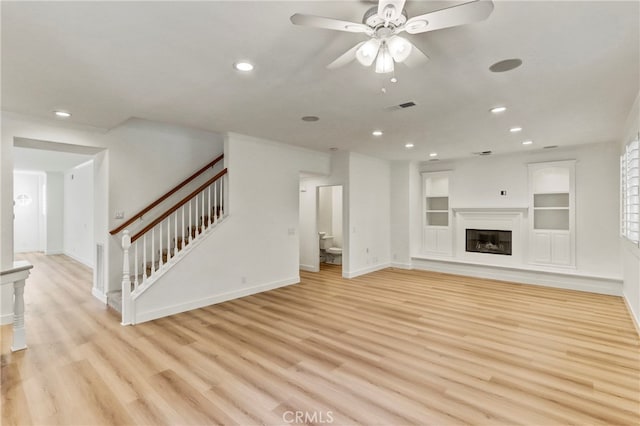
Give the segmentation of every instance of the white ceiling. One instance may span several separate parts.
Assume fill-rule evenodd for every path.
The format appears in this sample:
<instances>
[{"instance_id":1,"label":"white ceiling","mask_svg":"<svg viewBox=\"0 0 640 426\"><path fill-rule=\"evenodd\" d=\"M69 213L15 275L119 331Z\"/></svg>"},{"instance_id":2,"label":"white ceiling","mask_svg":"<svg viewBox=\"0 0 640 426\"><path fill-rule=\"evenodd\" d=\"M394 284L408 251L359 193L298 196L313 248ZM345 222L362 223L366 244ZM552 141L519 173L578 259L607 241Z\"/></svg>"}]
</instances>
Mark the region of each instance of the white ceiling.
<instances>
[{"instance_id":1,"label":"white ceiling","mask_svg":"<svg viewBox=\"0 0 640 426\"><path fill-rule=\"evenodd\" d=\"M636 1L496 1L493 14L484 22L412 36L410 40L432 59L414 70L398 64L396 74L400 81L395 84L356 63L331 72L324 67L364 37L360 35L295 26L288 19L295 11L359 22L372 2L358 1L74 2L2 2L2 109L46 118L55 109L69 109L73 114L71 121L110 129L132 116L216 131L231 131L285 142L324 151L336 147L390 159L427 159L430 151L437 151L442 159L467 156L474 151L492 150L498 153L617 140L639 87L640 3ZM409 17L462 2L413 1L406 4ZM524 66L506 73L490 73L487 68L493 63L508 58L522 58ZM231 64L240 59L250 59L256 66L250 75L236 73ZM384 108L411 100L418 104L411 109L389 112ZM492 117L488 108L504 104L510 109L502 115ZM304 115L318 115L321 121L310 123L299 120ZM510 134L508 128L518 125L525 129L519 135ZM370 135L374 127L386 132L380 139ZM529 148L519 144L524 139L535 140ZM413 150L403 148L408 141L416 144Z\"/></svg>"}]
</instances>

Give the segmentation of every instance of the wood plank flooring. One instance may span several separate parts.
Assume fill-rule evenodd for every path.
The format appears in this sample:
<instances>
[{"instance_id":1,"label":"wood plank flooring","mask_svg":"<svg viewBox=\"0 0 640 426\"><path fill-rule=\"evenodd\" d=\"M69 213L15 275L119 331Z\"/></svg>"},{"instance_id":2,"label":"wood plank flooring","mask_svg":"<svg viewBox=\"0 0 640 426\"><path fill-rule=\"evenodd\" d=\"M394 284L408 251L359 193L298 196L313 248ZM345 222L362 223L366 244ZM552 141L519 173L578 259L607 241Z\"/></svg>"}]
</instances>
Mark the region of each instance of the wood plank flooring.
<instances>
[{"instance_id":1,"label":"wood plank flooring","mask_svg":"<svg viewBox=\"0 0 640 426\"><path fill-rule=\"evenodd\" d=\"M120 327L118 317L90 295L91 271L65 256L24 255L35 267L26 288L27 351L10 353L10 326L2 327L1 361L2 425L159 425L251 424L423 425L494 424L519 425L640 425L640 343L622 298L432 273L388 269L350 280L341 279L339 267L325 267L319 274L301 272L303 283L131 327Z\"/></svg>"}]
</instances>

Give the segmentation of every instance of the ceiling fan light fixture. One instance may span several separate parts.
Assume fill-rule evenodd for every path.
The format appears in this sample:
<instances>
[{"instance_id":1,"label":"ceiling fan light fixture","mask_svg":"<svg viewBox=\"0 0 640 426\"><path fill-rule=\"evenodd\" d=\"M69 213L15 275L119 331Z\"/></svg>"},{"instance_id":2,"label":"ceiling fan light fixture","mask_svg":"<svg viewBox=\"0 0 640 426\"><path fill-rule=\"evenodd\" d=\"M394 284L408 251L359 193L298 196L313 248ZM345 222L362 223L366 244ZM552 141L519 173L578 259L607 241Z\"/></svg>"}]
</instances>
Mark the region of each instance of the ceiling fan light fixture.
<instances>
[{"instance_id":1,"label":"ceiling fan light fixture","mask_svg":"<svg viewBox=\"0 0 640 426\"><path fill-rule=\"evenodd\" d=\"M376 61L376 65L375 72L378 73L390 73L394 71L394 61L392 56L390 53L386 43L383 43L378 53Z\"/></svg>"},{"instance_id":2,"label":"ceiling fan light fixture","mask_svg":"<svg viewBox=\"0 0 640 426\"><path fill-rule=\"evenodd\" d=\"M373 63L380 48L380 40L372 38L360 46L356 51L356 58L361 64L365 66L369 66Z\"/></svg>"},{"instance_id":3,"label":"ceiling fan light fixture","mask_svg":"<svg viewBox=\"0 0 640 426\"><path fill-rule=\"evenodd\" d=\"M412 49L412 45L409 41L402 37L394 36L389 39L387 43L389 51L395 62L400 63L407 59L410 54Z\"/></svg>"}]
</instances>

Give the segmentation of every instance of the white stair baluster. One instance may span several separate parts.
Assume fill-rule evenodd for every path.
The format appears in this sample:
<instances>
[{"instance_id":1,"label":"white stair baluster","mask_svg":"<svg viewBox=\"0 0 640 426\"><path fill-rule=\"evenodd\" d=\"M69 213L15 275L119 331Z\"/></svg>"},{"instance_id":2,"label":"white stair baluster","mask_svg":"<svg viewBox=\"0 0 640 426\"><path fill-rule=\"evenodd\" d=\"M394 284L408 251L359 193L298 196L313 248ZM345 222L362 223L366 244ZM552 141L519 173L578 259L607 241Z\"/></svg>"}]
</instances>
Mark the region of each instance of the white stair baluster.
<instances>
[{"instance_id":1,"label":"white stair baluster","mask_svg":"<svg viewBox=\"0 0 640 426\"><path fill-rule=\"evenodd\" d=\"M170 238L171 232L171 226L170 215L167 219L167 264L171 258L171 236Z\"/></svg>"},{"instance_id":2,"label":"white stair baluster","mask_svg":"<svg viewBox=\"0 0 640 426\"><path fill-rule=\"evenodd\" d=\"M146 266L147 262L146 263L147 255L146 242L146 238L147 234L146 233L142 235L143 241L143 263L142 267L143 271L143 284L145 283L148 277L147 274L146 270Z\"/></svg>"},{"instance_id":3,"label":"white stair baluster","mask_svg":"<svg viewBox=\"0 0 640 426\"><path fill-rule=\"evenodd\" d=\"M192 235L193 235L192 222L192 200L189 200L188 205L189 203L189 210L188 221L189 225L188 230L188 234L189 242L191 242L193 238Z\"/></svg>"},{"instance_id":4,"label":"white stair baluster","mask_svg":"<svg viewBox=\"0 0 640 426\"><path fill-rule=\"evenodd\" d=\"M162 224L162 220L159 225L159 269L162 269L164 263L163 260L163 241Z\"/></svg>"},{"instance_id":5,"label":"white stair baluster","mask_svg":"<svg viewBox=\"0 0 640 426\"><path fill-rule=\"evenodd\" d=\"M204 190L200 193L202 194L201 211L201 222L202 230L204 233L205 226L205 222L204 224L205 218L205 195Z\"/></svg>"},{"instance_id":6,"label":"white stair baluster","mask_svg":"<svg viewBox=\"0 0 640 426\"><path fill-rule=\"evenodd\" d=\"M182 237L181 250L184 250L185 248L186 243L187 239L185 235L185 209L186 211L185 205L181 206L182 218L181 223L182 233Z\"/></svg>"},{"instance_id":7,"label":"white stair baluster","mask_svg":"<svg viewBox=\"0 0 640 426\"><path fill-rule=\"evenodd\" d=\"M198 238L198 222L199 224L198 217L197 219L199 209L198 206L198 197L197 195L193 198L195 198L195 213L196 217L194 218L195 222L195 238Z\"/></svg>"},{"instance_id":8,"label":"white stair baluster","mask_svg":"<svg viewBox=\"0 0 640 426\"><path fill-rule=\"evenodd\" d=\"M139 284L138 277L138 241L135 241L134 254L134 290L137 290Z\"/></svg>"},{"instance_id":9,"label":"white stair baluster","mask_svg":"<svg viewBox=\"0 0 640 426\"><path fill-rule=\"evenodd\" d=\"M174 245L173 247L174 251L174 255L176 255L178 251L178 246L177 248L178 240L178 211L175 212L174 221Z\"/></svg>"},{"instance_id":10,"label":"white stair baluster","mask_svg":"<svg viewBox=\"0 0 640 426\"><path fill-rule=\"evenodd\" d=\"M173 242L173 247L171 247L171 237L170 239L171 232L168 231L171 229L171 217L170 215L168 220L167 218L167 250L169 250L173 249L173 255L175 256L177 252L176 247L176 240L175 236L178 236L178 233L176 232L173 233L174 237ZM179 220L177 219L178 215L178 212L175 213L175 219L173 220ZM177 232L177 230L178 226L176 225L175 227Z\"/></svg>"},{"instance_id":11,"label":"white stair baluster","mask_svg":"<svg viewBox=\"0 0 640 426\"><path fill-rule=\"evenodd\" d=\"M155 272L155 227L151 229L151 271L150 275L153 276Z\"/></svg>"},{"instance_id":12,"label":"white stair baluster","mask_svg":"<svg viewBox=\"0 0 640 426\"><path fill-rule=\"evenodd\" d=\"M218 214L217 201L217 181L214 181L214 211L212 212L214 216L214 223L217 223L218 217L217 212Z\"/></svg>"},{"instance_id":13,"label":"white stair baluster","mask_svg":"<svg viewBox=\"0 0 640 426\"><path fill-rule=\"evenodd\" d=\"M207 213L208 218L208 220L207 218L208 224L206 224L210 227L212 222L211 217L212 213L211 212L211 186L210 184L207 188L208 196L208 215Z\"/></svg>"}]
</instances>

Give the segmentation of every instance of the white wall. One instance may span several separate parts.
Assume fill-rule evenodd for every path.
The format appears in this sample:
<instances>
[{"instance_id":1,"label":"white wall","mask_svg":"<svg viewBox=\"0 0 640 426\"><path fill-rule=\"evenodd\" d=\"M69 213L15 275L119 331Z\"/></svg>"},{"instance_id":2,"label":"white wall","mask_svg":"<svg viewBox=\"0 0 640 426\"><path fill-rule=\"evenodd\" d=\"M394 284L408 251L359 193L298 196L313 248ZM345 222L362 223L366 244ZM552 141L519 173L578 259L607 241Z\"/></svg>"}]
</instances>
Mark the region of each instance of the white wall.
<instances>
[{"instance_id":1,"label":"white wall","mask_svg":"<svg viewBox=\"0 0 640 426\"><path fill-rule=\"evenodd\" d=\"M64 176L62 172L46 172L46 235L45 254L59 254L64 252L64 246L63 226L64 220Z\"/></svg>"},{"instance_id":2,"label":"white wall","mask_svg":"<svg viewBox=\"0 0 640 426\"><path fill-rule=\"evenodd\" d=\"M620 248L622 256L623 282L623 294L639 331L640 329L640 250L637 245L632 244L624 238L620 238ZM618 152L618 156L622 153L626 144L633 139L640 131L640 93L639 93L632 107L624 129L624 135L621 139ZM618 194L620 193L618 188Z\"/></svg>"},{"instance_id":3,"label":"white wall","mask_svg":"<svg viewBox=\"0 0 640 426\"><path fill-rule=\"evenodd\" d=\"M349 267L346 276L356 276L389 266L391 261L390 248L390 166L388 161L375 158L356 153L351 153L349 164L349 213Z\"/></svg>"},{"instance_id":4,"label":"white wall","mask_svg":"<svg viewBox=\"0 0 640 426\"><path fill-rule=\"evenodd\" d=\"M342 218L343 212L343 192L341 186L331 186L331 204L332 202L331 217L332 222L331 229L331 234L334 237L332 246L340 248L343 246L343 222Z\"/></svg>"},{"instance_id":5,"label":"white wall","mask_svg":"<svg viewBox=\"0 0 640 426\"><path fill-rule=\"evenodd\" d=\"M195 247L190 255L186 256L137 299L135 309L139 320L147 320L161 314L174 313L240 296L299 282L299 177L301 171L327 174L329 170L329 158L326 154L231 133L225 147L225 163L229 170L226 206L227 219L217 227L211 236ZM165 306L160 313L157 306ZM179 285L186 282L190 285Z\"/></svg>"},{"instance_id":6,"label":"white wall","mask_svg":"<svg viewBox=\"0 0 640 426\"><path fill-rule=\"evenodd\" d=\"M528 163L573 159L577 160L576 165L576 273L613 279L621 279L618 233L619 205L618 199L619 161L617 144L607 143L581 146L560 150L538 151L519 154L471 158L435 164L423 163L421 171L452 170L450 206L454 208L479 207L528 207ZM500 196L500 190L507 190L507 196ZM415 234L420 232L420 228L411 231Z\"/></svg>"},{"instance_id":7,"label":"white wall","mask_svg":"<svg viewBox=\"0 0 640 426\"><path fill-rule=\"evenodd\" d=\"M64 177L63 241L64 253L69 256L92 268L94 264L94 177L93 159L65 172Z\"/></svg>"},{"instance_id":8,"label":"white wall","mask_svg":"<svg viewBox=\"0 0 640 426\"><path fill-rule=\"evenodd\" d=\"M331 247L336 247L341 248L343 245L343 222L342 218L343 212L343 192L341 186L322 186L318 188L318 232L325 232L327 236L332 236Z\"/></svg>"},{"instance_id":9,"label":"white wall","mask_svg":"<svg viewBox=\"0 0 640 426\"><path fill-rule=\"evenodd\" d=\"M410 192L411 188L410 161L391 161L390 166L390 245L393 266L407 268L411 268L411 220L410 215L411 211Z\"/></svg>"},{"instance_id":10,"label":"white wall","mask_svg":"<svg viewBox=\"0 0 640 426\"><path fill-rule=\"evenodd\" d=\"M42 204L43 200L43 186L45 181L43 173L29 172L20 172L18 171L14 173L14 191L15 197L22 194L31 197L31 202L26 205L21 205L17 203L14 207L15 214L14 227L14 252L17 253L39 251L44 251L44 237L46 234Z\"/></svg>"}]
</instances>

